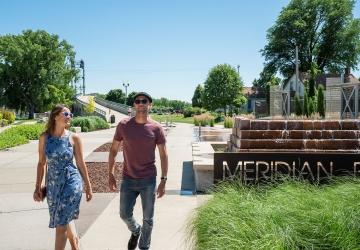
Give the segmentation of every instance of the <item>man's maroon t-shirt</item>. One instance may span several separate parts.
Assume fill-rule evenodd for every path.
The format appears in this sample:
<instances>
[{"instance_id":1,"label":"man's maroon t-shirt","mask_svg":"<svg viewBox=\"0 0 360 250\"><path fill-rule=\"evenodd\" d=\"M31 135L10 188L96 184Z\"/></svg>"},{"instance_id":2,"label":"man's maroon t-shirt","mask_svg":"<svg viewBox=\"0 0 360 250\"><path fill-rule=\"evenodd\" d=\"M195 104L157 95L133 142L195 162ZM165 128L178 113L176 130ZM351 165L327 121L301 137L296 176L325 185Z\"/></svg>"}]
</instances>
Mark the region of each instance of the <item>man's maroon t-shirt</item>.
<instances>
[{"instance_id":1,"label":"man's maroon t-shirt","mask_svg":"<svg viewBox=\"0 0 360 250\"><path fill-rule=\"evenodd\" d=\"M155 155L155 149L157 144L165 144L166 141L163 129L160 124L152 120L148 120L148 122L144 124L140 124L135 121L135 117L131 118L126 118L120 121L117 127L114 139L118 141L123 141L123 148L124 162L123 175L135 179L147 178L156 176Z\"/></svg>"}]
</instances>

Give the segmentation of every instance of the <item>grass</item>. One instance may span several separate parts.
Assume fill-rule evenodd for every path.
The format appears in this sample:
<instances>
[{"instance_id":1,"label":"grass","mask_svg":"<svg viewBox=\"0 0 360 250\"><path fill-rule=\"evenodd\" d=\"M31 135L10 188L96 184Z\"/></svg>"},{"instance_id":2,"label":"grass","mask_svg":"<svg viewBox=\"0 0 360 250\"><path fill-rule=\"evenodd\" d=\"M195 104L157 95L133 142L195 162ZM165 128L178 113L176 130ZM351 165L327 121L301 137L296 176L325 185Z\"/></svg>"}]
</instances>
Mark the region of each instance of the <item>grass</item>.
<instances>
[{"instance_id":1,"label":"grass","mask_svg":"<svg viewBox=\"0 0 360 250\"><path fill-rule=\"evenodd\" d=\"M189 241L193 243L196 250L249 249L360 249L360 180L346 178L335 181L330 184L322 186L316 186L303 182L290 180L276 186L264 187L246 187L236 183L220 185L214 192L213 198L199 208L196 214L189 224Z\"/></svg>"},{"instance_id":2,"label":"grass","mask_svg":"<svg viewBox=\"0 0 360 250\"><path fill-rule=\"evenodd\" d=\"M185 117L181 114L172 114L166 115L150 114L150 117L154 120L160 122L164 122L169 121L180 123L186 123L193 124L194 122L194 121L193 117L189 117L183 118Z\"/></svg>"}]
</instances>

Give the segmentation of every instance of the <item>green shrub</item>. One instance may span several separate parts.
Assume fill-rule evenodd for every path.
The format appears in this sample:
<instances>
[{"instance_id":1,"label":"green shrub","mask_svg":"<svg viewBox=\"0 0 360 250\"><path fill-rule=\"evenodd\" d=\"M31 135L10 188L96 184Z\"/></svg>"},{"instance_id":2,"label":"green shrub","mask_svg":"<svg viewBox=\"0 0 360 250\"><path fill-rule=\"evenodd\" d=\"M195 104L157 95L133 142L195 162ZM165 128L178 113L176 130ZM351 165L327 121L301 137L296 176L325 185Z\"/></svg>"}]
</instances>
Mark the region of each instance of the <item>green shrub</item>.
<instances>
[{"instance_id":1,"label":"green shrub","mask_svg":"<svg viewBox=\"0 0 360 250\"><path fill-rule=\"evenodd\" d=\"M108 123L104 120L102 118L95 116L89 116L85 117L77 117L72 120L71 125L71 126L76 127L81 127L81 131L84 132L88 132L97 130L102 129L107 129L110 127Z\"/></svg>"},{"instance_id":2,"label":"green shrub","mask_svg":"<svg viewBox=\"0 0 360 250\"><path fill-rule=\"evenodd\" d=\"M4 119L8 121L8 124L10 124L14 122L16 117L14 113L10 111L4 110L1 111L2 115L2 119Z\"/></svg>"},{"instance_id":3,"label":"green shrub","mask_svg":"<svg viewBox=\"0 0 360 250\"><path fill-rule=\"evenodd\" d=\"M13 127L8 130L12 130L13 129L17 131L17 133L18 133L23 136L30 140L38 140L40 136L45 130L45 126L42 124L34 124L32 125L21 125L14 127Z\"/></svg>"},{"instance_id":4,"label":"green shrub","mask_svg":"<svg viewBox=\"0 0 360 250\"><path fill-rule=\"evenodd\" d=\"M324 93L324 89L323 85L320 84L319 86L317 96L318 94L317 101L317 106L318 112L323 119L325 116L325 102Z\"/></svg>"},{"instance_id":5,"label":"green shrub","mask_svg":"<svg viewBox=\"0 0 360 250\"><path fill-rule=\"evenodd\" d=\"M1 121L3 116L1 110L0 112L0 119Z\"/></svg>"},{"instance_id":6,"label":"green shrub","mask_svg":"<svg viewBox=\"0 0 360 250\"><path fill-rule=\"evenodd\" d=\"M205 109L197 107L189 107L185 108L183 113L184 117L184 118L189 117L196 115L199 115L205 113L206 111Z\"/></svg>"},{"instance_id":7,"label":"green shrub","mask_svg":"<svg viewBox=\"0 0 360 250\"><path fill-rule=\"evenodd\" d=\"M1 119L0 122L0 127L3 127L8 125L8 121L5 119Z\"/></svg>"},{"instance_id":8,"label":"green shrub","mask_svg":"<svg viewBox=\"0 0 360 250\"><path fill-rule=\"evenodd\" d=\"M197 213L190 223L188 233L190 241L194 243L194 249L203 250L214 249L218 250L239 249L360 249L360 213L358 201L360 197L360 179L345 178L336 182L332 182L324 186L318 186L299 181L286 181L281 184L270 186L243 186L237 182L228 183L218 186L210 200L198 209Z\"/></svg>"},{"instance_id":9,"label":"green shrub","mask_svg":"<svg viewBox=\"0 0 360 250\"><path fill-rule=\"evenodd\" d=\"M227 128L232 128L233 126L233 118L231 117L225 117L224 123L224 127Z\"/></svg>"},{"instance_id":10,"label":"green shrub","mask_svg":"<svg viewBox=\"0 0 360 250\"><path fill-rule=\"evenodd\" d=\"M29 141L27 138L19 134L12 132L14 131L8 131L11 129L8 129L0 133L0 150L3 149L13 147L19 145L28 143Z\"/></svg>"},{"instance_id":11,"label":"green shrub","mask_svg":"<svg viewBox=\"0 0 360 250\"><path fill-rule=\"evenodd\" d=\"M44 125L40 124L35 124L31 125L22 125L11 127L0 133L0 149L8 148L27 143L31 140L38 140L40 136L44 131L45 129Z\"/></svg>"}]
</instances>

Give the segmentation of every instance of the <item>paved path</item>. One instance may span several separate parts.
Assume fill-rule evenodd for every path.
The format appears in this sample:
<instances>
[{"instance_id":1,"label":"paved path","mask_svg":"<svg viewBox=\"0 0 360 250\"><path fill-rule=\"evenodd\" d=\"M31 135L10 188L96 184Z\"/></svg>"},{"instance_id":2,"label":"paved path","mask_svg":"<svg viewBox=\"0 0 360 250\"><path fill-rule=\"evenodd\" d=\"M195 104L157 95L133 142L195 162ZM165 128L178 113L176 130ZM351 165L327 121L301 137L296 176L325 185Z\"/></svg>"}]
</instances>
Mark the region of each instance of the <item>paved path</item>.
<instances>
[{"instance_id":1,"label":"paved path","mask_svg":"<svg viewBox=\"0 0 360 250\"><path fill-rule=\"evenodd\" d=\"M32 249L36 250L47 249L53 249L54 231L47 227L49 218L46 203L33 203L32 196L36 172L37 156L37 141L32 141L31 143L13 148L7 151L0 151L0 226L0 249L12 250L17 249ZM196 207L204 201L205 196L184 196L180 195L182 176L183 163L191 161L191 145L193 129L191 125L185 124L179 124L167 134L169 158L169 170L166 196L157 200L156 205L155 219L151 249L158 250L185 249L185 229L186 223ZM95 194L93 201L89 203L82 201L81 206L80 219L76 221L76 228L80 231L82 248L86 250L117 249L126 249L127 242L130 234L125 225L119 217L119 194ZM113 127L112 129L81 134L84 144L85 158L97 147L111 140L115 130ZM141 220L140 199L134 212L137 219ZM89 222L88 217L97 218Z\"/></svg>"}]
</instances>

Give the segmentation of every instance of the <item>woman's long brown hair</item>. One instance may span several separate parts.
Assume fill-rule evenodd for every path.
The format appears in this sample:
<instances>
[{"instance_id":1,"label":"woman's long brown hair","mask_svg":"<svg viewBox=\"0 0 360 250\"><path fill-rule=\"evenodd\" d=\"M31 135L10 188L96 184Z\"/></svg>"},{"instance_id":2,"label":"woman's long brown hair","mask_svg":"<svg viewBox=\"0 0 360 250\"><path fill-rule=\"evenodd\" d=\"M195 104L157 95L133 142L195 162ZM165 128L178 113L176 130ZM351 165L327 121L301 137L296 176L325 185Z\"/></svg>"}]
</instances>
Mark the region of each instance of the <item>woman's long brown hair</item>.
<instances>
[{"instance_id":1,"label":"woman's long brown hair","mask_svg":"<svg viewBox=\"0 0 360 250\"><path fill-rule=\"evenodd\" d=\"M47 123L45 133L49 135L52 135L55 129L56 123L55 117L60 113L61 113L64 108L68 108L65 105L61 104L56 104L51 111L48 122Z\"/></svg>"}]
</instances>

